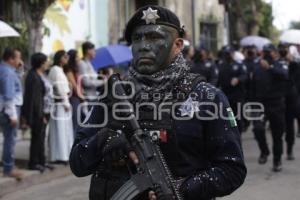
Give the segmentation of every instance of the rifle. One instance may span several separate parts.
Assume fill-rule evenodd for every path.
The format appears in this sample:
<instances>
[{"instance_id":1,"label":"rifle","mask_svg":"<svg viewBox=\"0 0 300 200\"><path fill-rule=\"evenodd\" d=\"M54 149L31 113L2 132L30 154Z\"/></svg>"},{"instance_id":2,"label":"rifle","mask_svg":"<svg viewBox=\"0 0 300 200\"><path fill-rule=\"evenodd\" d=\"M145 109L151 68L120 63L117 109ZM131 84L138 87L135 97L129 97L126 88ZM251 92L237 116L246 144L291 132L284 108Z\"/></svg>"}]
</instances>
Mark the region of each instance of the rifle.
<instances>
[{"instance_id":1,"label":"rifle","mask_svg":"<svg viewBox=\"0 0 300 200\"><path fill-rule=\"evenodd\" d=\"M131 177L111 198L111 200L131 200L148 191L152 189L156 192L156 195L159 200L183 200L179 191L175 183L175 181L169 169L163 154L159 146L159 141L142 130L135 116L133 111L127 109L129 113L125 113L127 117L128 115L129 123L133 131L134 132L127 136L129 139L134 151L139 159L139 162L136 166L136 173L131 173ZM119 74L113 74L108 81L108 88L112 89L113 86L116 94L121 95L127 95L121 84ZM122 98L121 102L129 104L128 100Z\"/></svg>"}]
</instances>

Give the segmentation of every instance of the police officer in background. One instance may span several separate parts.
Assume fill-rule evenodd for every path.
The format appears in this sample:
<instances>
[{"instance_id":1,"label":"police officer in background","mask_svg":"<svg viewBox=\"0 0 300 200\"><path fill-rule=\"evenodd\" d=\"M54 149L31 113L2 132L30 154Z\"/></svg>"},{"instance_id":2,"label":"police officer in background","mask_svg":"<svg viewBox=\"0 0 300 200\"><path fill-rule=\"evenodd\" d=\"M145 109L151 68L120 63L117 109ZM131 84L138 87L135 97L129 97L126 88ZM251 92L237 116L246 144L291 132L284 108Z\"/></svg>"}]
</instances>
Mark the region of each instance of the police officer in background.
<instances>
[{"instance_id":1,"label":"police officer in background","mask_svg":"<svg viewBox=\"0 0 300 200\"><path fill-rule=\"evenodd\" d=\"M132 44L133 62L130 68L130 76L126 79L135 85L134 97L130 100L134 108L137 103L151 103L155 105L165 102L173 103L182 102L181 106L176 108L176 119L168 112L163 112L162 119L157 119L152 115L157 107L146 105L137 110L141 127L147 134L151 131L159 131L162 138L160 145L162 152L175 179L184 181L177 181L177 186L185 200L206 200L230 194L243 183L246 175L246 169L240 142L240 136L227 99L223 93L211 85L204 82L201 76L190 73L181 52L183 45L182 37L184 32L176 15L168 9L157 6L146 6L138 10L128 22L125 33L126 40ZM109 116L106 116L102 106L95 106L86 125L103 124L105 117L109 119L102 128L90 127L79 129L70 157L70 166L74 174L80 177L93 174L91 184L90 199L109 199L125 182L130 176L126 163L132 168L138 162L138 158L132 150L125 134L132 132L128 123L111 118L111 112L107 112ZM207 119L209 113L213 112L214 106L205 105L201 108L194 106L197 102L217 105L225 118L220 117ZM155 189L150 188L154 191L148 193L142 199L149 199L153 200L158 198ZM110 107L111 100L101 100ZM123 160L124 155L132 159L127 162ZM190 120L178 120L183 117L190 116ZM203 118L195 118L196 112ZM155 94L161 94L160 98L153 96ZM180 94L186 94L183 98ZM194 96L190 96L193 91Z\"/></svg>"},{"instance_id":2,"label":"police officer in background","mask_svg":"<svg viewBox=\"0 0 300 200\"><path fill-rule=\"evenodd\" d=\"M194 65L191 69L191 72L196 74L200 74L206 78L207 82L208 82L213 85L216 86L218 81L218 73L219 75L218 69L213 60L210 56L210 52L206 48L202 47L198 50L197 50L194 56Z\"/></svg>"},{"instance_id":3,"label":"police officer in background","mask_svg":"<svg viewBox=\"0 0 300 200\"><path fill-rule=\"evenodd\" d=\"M244 47L245 57L244 61L243 62L247 69L247 73L248 77L246 84L246 101L252 101L253 97L253 94L250 93L253 92L253 89L251 89L251 81L253 78L253 74L255 66L258 64L259 60L257 49L254 45L251 45L249 46Z\"/></svg>"},{"instance_id":4,"label":"police officer in background","mask_svg":"<svg viewBox=\"0 0 300 200\"><path fill-rule=\"evenodd\" d=\"M245 101L246 90L245 89L245 84L247 80L247 71L246 67L243 63L235 61L233 56L235 51L231 46L227 46L223 48L223 60L219 66L219 80L218 85L221 89L227 96L234 113L234 114L238 115L237 120L239 131L242 132L244 127L243 126L242 114L240 109Z\"/></svg>"},{"instance_id":5,"label":"police officer in background","mask_svg":"<svg viewBox=\"0 0 300 200\"><path fill-rule=\"evenodd\" d=\"M292 61L292 59L289 54L289 45L284 43L280 43L278 47L280 57L279 62L284 66L288 66L289 77L286 83L285 105L286 107L285 117L286 123L286 136L285 138L287 146L287 160L294 160L295 158L293 152L293 147L295 143L295 127L294 120L297 116L299 108L298 96L298 92L296 87L295 80L291 77L293 77L293 68L294 64Z\"/></svg>"},{"instance_id":6,"label":"police officer in background","mask_svg":"<svg viewBox=\"0 0 300 200\"><path fill-rule=\"evenodd\" d=\"M182 52L183 55L185 60L186 60L186 62L188 66L188 67L193 68L194 66L194 61L192 60L194 56L195 53L194 48L190 42L191 41L185 40L184 41L184 46Z\"/></svg>"},{"instance_id":7,"label":"police officer in background","mask_svg":"<svg viewBox=\"0 0 300 200\"><path fill-rule=\"evenodd\" d=\"M270 44L263 47L263 57L255 68L254 71L252 83L254 92L254 99L258 102L262 103L264 107L264 113L258 113L262 118L264 114L267 119L260 118L262 119L253 121L255 137L258 143L260 150L259 164L264 164L267 162L267 158L270 153L266 138L265 128L265 124L266 120L269 120L273 142L273 171L278 172L282 170L281 158L283 150L283 143L282 139L285 129L285 117L283 113L285 113L285 92L286 82L288 79L288 69L287 65L282 63L279 59L278 51L274 45Z\"/></svg>"},{"instance_id":8,"label":"police officer in background","mask_svg":"<svg viewBox=\"0 0 300 200\"><path fill-rule=\"evenodd\" d=\"M253 74L255 67L258 63L260 60L256 46L252 45L248 45L250 46L245 46L243 50L245 55L244 64L246 66L247 70L247 80L245 86L246 89L246 93L245 102L252 102L254 101L254 97L252 85ZM250 125L250 121L244 118L243 123L245 131ZM250 108L251 110L251 107L249 107L246 109Z\"/></svg>"},{"instance_id":9,"label":"police officer in background","mask_svg":"<svg viewBox=\"0 0 300 200\"><path fill-rule=\"evenodd\" d=\"M296 116L298 124L298 130L297 137L299 137L300 138L300 99L300 63L299 54L300 46L298 45L296 46L289 46L289 55L288 57L290 61L289 68L289 73L290 77L293 81L294 82L297 89L298 95L298 99L297 101L299 106L297 110Z\"/></svg>"}]
</instances>

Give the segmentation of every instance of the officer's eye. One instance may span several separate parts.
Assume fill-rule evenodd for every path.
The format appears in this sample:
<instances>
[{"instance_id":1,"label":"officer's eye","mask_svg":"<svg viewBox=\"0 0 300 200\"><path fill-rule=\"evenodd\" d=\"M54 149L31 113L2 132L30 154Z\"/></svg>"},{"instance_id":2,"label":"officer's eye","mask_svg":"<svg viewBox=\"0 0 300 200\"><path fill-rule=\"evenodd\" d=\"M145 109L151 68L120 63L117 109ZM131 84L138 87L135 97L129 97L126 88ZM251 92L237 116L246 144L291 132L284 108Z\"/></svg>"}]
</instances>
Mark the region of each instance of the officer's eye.
<instances>
[{"instance_id":1,"label":"officer's eye","mask_svg":"<svg viewBox=\"0 0 300 200\"><path fill-rule=\"evenodd\" d=\"M163 37L161 35L156 33L152 33L151 35L150 33L148 37L151 39L157 40L155 39L160 39Z\"/></svg>"},{"instance_id":2,"label":"officer's eye","mask_svg":"<svg viewBox=\"0 0 300 200\"><path fill-rule=\"evenodd\" d=\"M140 41L142 37L140 36L142 35L133 35L132 37L132 41Z\"/></svg>"}]
</instances>

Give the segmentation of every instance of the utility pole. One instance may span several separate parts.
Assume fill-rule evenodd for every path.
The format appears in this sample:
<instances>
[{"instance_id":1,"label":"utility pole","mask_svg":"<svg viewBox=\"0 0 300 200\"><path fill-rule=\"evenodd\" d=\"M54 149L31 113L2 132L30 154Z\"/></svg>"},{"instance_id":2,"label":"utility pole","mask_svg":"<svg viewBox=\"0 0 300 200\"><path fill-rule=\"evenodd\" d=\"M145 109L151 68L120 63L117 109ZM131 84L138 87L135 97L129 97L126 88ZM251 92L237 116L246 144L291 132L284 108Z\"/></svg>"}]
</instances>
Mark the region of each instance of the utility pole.
<instances>
[{"instance_id":1,"label":"utility pole","mask_svg":"<svg viewBox=\"0 0 300 200\"><path fill-rule=\"evenodd\" d=\"M129 20L129 0L126 0L125 3L125 8L126 6L125 11L125 22L128 22Z\"/></svg>"},{"instance_id":2,"label":"utility pole","mask_svg":"<svg viewBox=\"0 0 300 200\"><path fill-rule=\"evenodd\" d=\"M224 38L224 44L227 45L225 44L230 44L231 42L231 34L230 27L231 29L230 20L230 15L231 1L233 0L219 0L219 4L222 4L224 7L225 11L224 22L226 29L226 33L223 35L227 38Z\"/></svg>"},{"instance_id":3,"label":"utility pole","mask_svg":"<svg viewBox=\"0 0 300 200\"><path fill-rule=\"evenodd\" d=\"M225 25L227 29L227 42L226 46L227 45L231 43L231 38L230 35L231 37L230 27L231 29L230 22L230 12L229 14L230 7L230 3L229 1L231 0L225 0L225 6L224 4L225 10Z\"/></svg>"},{"instance_id":4,"label":"utility pole","mask_svg":"<svg viewBox=\"0 0 300 200\"><path fill-rule=\"evenodd\" d=\"M191 4L192 18L192 43L194 47L196 43L196 38L195 34L196 36L195 23L196 23L195 20L195 0L191 0Z\"/></svg>"}]
</instances>

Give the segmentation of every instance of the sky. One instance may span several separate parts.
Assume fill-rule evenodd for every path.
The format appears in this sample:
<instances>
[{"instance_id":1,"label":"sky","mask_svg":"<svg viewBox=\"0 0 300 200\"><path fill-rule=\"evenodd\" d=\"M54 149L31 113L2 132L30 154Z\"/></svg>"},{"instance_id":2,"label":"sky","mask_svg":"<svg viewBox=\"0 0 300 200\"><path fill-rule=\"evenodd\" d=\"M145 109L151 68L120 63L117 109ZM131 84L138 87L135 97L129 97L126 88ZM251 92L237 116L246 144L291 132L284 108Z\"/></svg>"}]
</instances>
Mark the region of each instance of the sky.
<instances>
[{"instance_id":1,"label":"sky","mask_svg":"<svg viewBox=\"0 0 300 200\"><path fill-rule=\"evenodd\" d=\"M270 3L272 3L273 7L274 24L277 28L281 30L285 30L288 29L291 21L300 21L300 1L298 0L263 0Z\"/></svg>"}]
</instances>

